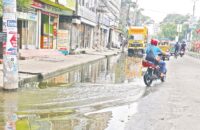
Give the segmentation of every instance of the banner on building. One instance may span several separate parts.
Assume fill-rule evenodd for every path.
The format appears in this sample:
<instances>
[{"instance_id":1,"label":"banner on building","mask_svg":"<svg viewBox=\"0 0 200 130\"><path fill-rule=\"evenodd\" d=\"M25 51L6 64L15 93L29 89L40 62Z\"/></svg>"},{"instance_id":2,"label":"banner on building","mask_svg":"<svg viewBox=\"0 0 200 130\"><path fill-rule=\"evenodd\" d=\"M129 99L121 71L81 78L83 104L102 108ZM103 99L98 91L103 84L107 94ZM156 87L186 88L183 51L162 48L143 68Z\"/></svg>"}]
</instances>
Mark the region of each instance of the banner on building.
<instances>
[{"instance_id":1,"label":"banner on building","mask_svg":"<svg viewBox=\"0 0 200 130\"><path fill-rule=\"evenodd\" d=\"M64 48L68 50L69 50L70 42L70 38L69 31L67 30L58 30L57 35L57 48L60 49Z\"/></svg>"}]
</instances>

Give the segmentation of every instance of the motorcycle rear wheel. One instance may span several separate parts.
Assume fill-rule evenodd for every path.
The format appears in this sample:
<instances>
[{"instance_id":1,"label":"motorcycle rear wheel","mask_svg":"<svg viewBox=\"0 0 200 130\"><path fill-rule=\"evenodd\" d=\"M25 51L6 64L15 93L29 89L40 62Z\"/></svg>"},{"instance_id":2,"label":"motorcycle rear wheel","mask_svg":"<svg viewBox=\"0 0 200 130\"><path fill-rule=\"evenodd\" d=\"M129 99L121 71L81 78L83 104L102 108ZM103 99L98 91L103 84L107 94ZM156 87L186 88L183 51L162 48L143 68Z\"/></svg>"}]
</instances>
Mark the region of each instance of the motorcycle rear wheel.
<instances>
[{"instance_id":1,"label":"motorcycle rear wheel","mask_svg":"<svg viewBox=\"0 0 200 130\"><path fill-rule=\"evenodd\" d=\"M148 70L143 77L145 85L149 87L151 85L153 80L151 78L148 73Z\"/></svg>"},{"instance_id":2,"label":"motorcycle rear wheel","mask_svg":"<svg viewBox=\"0 0 200 130\"><path fill-rule=\"evenodd\" d=\"M163 76L165 77L161 77L161 82L165 82L165 78L167 77Z\"/></svg>"},{"instance_id":3,"label":"motorcycle rear wheel","mask_svg":"<svg viewBox=\"0 0 200 130\"><path fill-rule=\"evenodd\" d=\"M165 72L165 76L164 76L160 78L161 82L165 82L166 78L166 73L168 72Z\"/></svg>"}]
</instances>

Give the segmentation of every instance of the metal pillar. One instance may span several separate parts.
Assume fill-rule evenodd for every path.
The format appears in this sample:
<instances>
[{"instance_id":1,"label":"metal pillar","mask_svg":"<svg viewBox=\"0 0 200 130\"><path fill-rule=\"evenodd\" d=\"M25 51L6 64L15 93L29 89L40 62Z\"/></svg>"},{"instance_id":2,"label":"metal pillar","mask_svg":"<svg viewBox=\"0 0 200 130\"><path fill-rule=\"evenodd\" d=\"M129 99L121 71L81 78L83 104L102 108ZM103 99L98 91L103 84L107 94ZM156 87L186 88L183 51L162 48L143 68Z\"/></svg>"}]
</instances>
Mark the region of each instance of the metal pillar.
<instances>
[{"instance_id":1,"label":"metal pillar","mask_svg":"<svg viewBox=\"0 0 200 130\"><path fill-rule=\"evenodd\" d=\"M16 6L16 0L3 0L3 33L4 31L7 35L7 39L3 46L3 85L4 89L8 90L17 89L18 87L18 61L17 57L18 53L17 48L17 25Z\"/></svg>"}]
</instances>

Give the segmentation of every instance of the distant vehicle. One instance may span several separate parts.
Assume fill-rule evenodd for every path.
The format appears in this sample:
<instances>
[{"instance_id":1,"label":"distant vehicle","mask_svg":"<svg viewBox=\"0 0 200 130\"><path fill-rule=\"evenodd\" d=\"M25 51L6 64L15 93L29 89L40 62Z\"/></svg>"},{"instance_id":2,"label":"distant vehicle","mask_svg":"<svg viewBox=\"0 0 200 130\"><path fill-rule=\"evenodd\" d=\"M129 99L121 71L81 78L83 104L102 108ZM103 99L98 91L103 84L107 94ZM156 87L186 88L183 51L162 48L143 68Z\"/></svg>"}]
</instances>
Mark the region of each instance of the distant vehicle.
<instances>
[{"instance_id":1,"label":"distant vehicle","mask_svg":"<svg viewBox=\"0 0 200 130\"><path fill-rule=\"evenodd\" d=\"M128 31L128 55L131 56L134 54L135 54L139 53L144 54L146 45L147 43L148 34L148 30L147 27L143 26L145 27L141 26L133 26L129 28Z\"/></svg>"},{"instance_id":2,"label":"distant vehicle","mask_svg":"<svg viewBox=\"0 0 200 130\"><path fill-rule=\"evenodd\" d=\"M170 42L170 50L169 48L171 56L174 55L175 51L175 46L176 42Z\"/></svg>"},{"instance_id":3,"label":"distant vehicle","mask_svg":"<svg viewBox=\"0 0 200 130\"><path fill-rule=\"evenodd\" d=\"M158 47L166 54L164 55L163 56L163 60L167 60L165 59L169 60L170 58L170 46L169 41L161 41L158 43Z\"/></svg>"},{"instance_id":4,"label":"distant vehicle","mask_svg":"<svg viewBox=\"0 0 200 130\"><path fill-rule=\"evenodd\" d=\"M174 58L177 59L179 54L178 50L177 52L174 53Z\"/></svg>"},{"instance_id":5,"label":"distant vehicle","mask_svg":"<svg viewBox=\"0 0 200 130\"><path fill-rule=\"evenodd\" d=\"M183 51L182 49L180 52L180 57L184 57L183 56L185 53L184 49Z\"/></svg>"}]
</instances>

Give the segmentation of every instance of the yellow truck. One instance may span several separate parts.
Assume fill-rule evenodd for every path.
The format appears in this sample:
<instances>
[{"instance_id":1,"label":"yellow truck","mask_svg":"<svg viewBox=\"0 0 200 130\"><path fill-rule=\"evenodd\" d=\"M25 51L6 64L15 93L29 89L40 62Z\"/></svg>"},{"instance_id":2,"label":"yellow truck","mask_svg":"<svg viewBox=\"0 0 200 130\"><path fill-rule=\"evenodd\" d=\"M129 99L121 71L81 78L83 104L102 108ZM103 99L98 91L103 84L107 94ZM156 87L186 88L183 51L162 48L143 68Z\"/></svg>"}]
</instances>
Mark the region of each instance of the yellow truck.
<instances>
[{"instance_id":1,"label":"yellow truck","mask_svg":"<svg viewBox=\"0 0 200 130\"><path fill-rule=\"evenodd\" d=\"M128 32L128 55L131 56L134 54L142 53L142 55L145 51L145 48L147 43L148 35L148 31L147 27L143 26L131 26L133 27L129 27Z\"/></svg>"}]
</instances>

